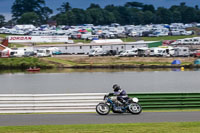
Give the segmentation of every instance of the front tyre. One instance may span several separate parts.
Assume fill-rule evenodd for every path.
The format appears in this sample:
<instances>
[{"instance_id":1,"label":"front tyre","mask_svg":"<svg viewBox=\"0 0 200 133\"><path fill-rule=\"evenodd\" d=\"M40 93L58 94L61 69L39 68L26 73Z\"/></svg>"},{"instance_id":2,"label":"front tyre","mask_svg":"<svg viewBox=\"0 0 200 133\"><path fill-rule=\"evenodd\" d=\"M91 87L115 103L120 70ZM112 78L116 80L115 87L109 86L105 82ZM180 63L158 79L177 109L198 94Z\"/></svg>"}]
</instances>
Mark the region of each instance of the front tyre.
<instances>
[{"instance_id":1,"label":"front tyre","mask_svg":"<svg viewBox=\"0 0 200 133\"><path fill-rule=\"evenodd\" d=\"M103 103L99 103L96 107L96 112L100 115L105 115L109 114L110 110L110 108L107 104Z\"/></svg>"},{"instance_id":2,"label":"front tyre","mask_svg":"<svg viewBox=\"0 0 200 133\"><path fill-rule=\"evenodd\" d=\"M128 111L133 114L140 114L142 111L142 107L137 103L131 103L128 107Z\"/></svg>"}]
</instances>

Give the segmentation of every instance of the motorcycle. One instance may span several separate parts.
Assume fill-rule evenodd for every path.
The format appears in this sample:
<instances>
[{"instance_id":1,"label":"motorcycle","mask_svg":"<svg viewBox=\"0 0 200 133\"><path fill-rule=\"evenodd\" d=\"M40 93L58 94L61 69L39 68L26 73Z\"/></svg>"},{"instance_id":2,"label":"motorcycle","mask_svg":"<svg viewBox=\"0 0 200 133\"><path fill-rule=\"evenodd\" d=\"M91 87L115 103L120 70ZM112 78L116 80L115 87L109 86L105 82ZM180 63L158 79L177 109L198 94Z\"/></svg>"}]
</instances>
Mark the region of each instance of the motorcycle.
<instances>
[{"instance_id":1,"label":"motorcycle","mask_svg":"<svg viewBox=\"0 0 200 133\"><path fill-rule=\"evenodd\" d=\"M100 115L106 115L110 113L111 110L114 113L130 113L136 115L141 113L142 112L142 108L140 104L138 103L139 101L139 99L135 97L133 98L129 98L126 100L126 104L124 104L119 101L118 101L116 96L109 97L109 95L105 95L104 97L104 101L99 103L96 107L96 112Z\"/></svg>"}]
</instances>

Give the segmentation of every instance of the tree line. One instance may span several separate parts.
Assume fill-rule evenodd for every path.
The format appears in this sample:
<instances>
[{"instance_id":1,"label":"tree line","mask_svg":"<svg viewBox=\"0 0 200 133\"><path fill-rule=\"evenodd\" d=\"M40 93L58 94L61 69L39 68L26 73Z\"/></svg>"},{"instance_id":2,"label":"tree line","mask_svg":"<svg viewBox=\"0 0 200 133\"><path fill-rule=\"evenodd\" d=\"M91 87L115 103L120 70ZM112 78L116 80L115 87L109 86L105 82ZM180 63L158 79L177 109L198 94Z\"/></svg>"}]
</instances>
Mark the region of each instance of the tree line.
<instances>
[{"instance_id":1,"label":"tree line","mask_svg":"<svg viewBox=\"0 0 200 133\"><path fill-rule=\"evenodd\" d=\"M198 6L193 7L187 6L184 2L179 5L174 5L169 8L161 7L155 8L153 5L145 4L138 2L128 2L122 6L107 5L103 9L97 4L92 3L87 9L73 8L71 7L69 2L64 2L58 9L58 13L52 17L51 15L54 11L45 5L45 0L15 0L12 6L12 19L5 24L5 17L2 15L0 15L0 26L12 24L31 24L38 25L45 24L49 21L55 21L59 25L78 25L90 23L96 25L105 25L113 23L118 23L122 25L126 25L126 24L130 25L149 24L153 23L154 24L158 24L165 23L163 24L178 23L185 23L200 22L200 10Z\"/></svg>"}]
</instances>

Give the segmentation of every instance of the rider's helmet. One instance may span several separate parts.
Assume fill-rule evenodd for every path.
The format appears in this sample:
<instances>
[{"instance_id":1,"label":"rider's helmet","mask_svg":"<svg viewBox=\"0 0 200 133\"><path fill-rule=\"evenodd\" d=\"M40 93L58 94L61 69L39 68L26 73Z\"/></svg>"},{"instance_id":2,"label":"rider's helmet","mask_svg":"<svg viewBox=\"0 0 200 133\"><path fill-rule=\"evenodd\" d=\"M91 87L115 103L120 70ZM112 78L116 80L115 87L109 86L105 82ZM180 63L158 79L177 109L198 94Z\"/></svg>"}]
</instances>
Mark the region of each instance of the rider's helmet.
<instances>
[{"instance_id":1,"label":"rider's helmet","mask_svg":"<svg viewBox=\"0 0 200 133\"><path fill-rule=\"evenodd\" d=\"M114 90L116 90L120 89L120 86L118 84L114 84L113 87Z\"/></svg>"}]
</instances>

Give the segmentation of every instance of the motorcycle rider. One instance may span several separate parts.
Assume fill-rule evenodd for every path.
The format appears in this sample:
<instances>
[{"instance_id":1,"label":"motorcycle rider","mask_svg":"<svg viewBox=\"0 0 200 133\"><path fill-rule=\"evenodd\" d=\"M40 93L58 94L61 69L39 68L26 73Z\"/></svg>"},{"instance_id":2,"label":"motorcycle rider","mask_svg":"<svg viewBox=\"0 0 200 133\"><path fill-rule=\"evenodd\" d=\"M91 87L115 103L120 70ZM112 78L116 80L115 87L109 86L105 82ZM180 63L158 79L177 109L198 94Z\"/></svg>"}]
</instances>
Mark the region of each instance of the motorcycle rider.
<instances>
[{"instance_id":1,"label":"motorcycle rider","mask_svg":"<svg viewBox=\"0 0 200 133\"><path fill-rule=\"evenodd\" d=\"M121 88L118 84L114 84L113 87L114 95L118 96L117 97L117 100L121 102L121 103L125 105L127 101L128 97L128 96L125 90L121 89Z\"/></svg>"}]
</instances>

